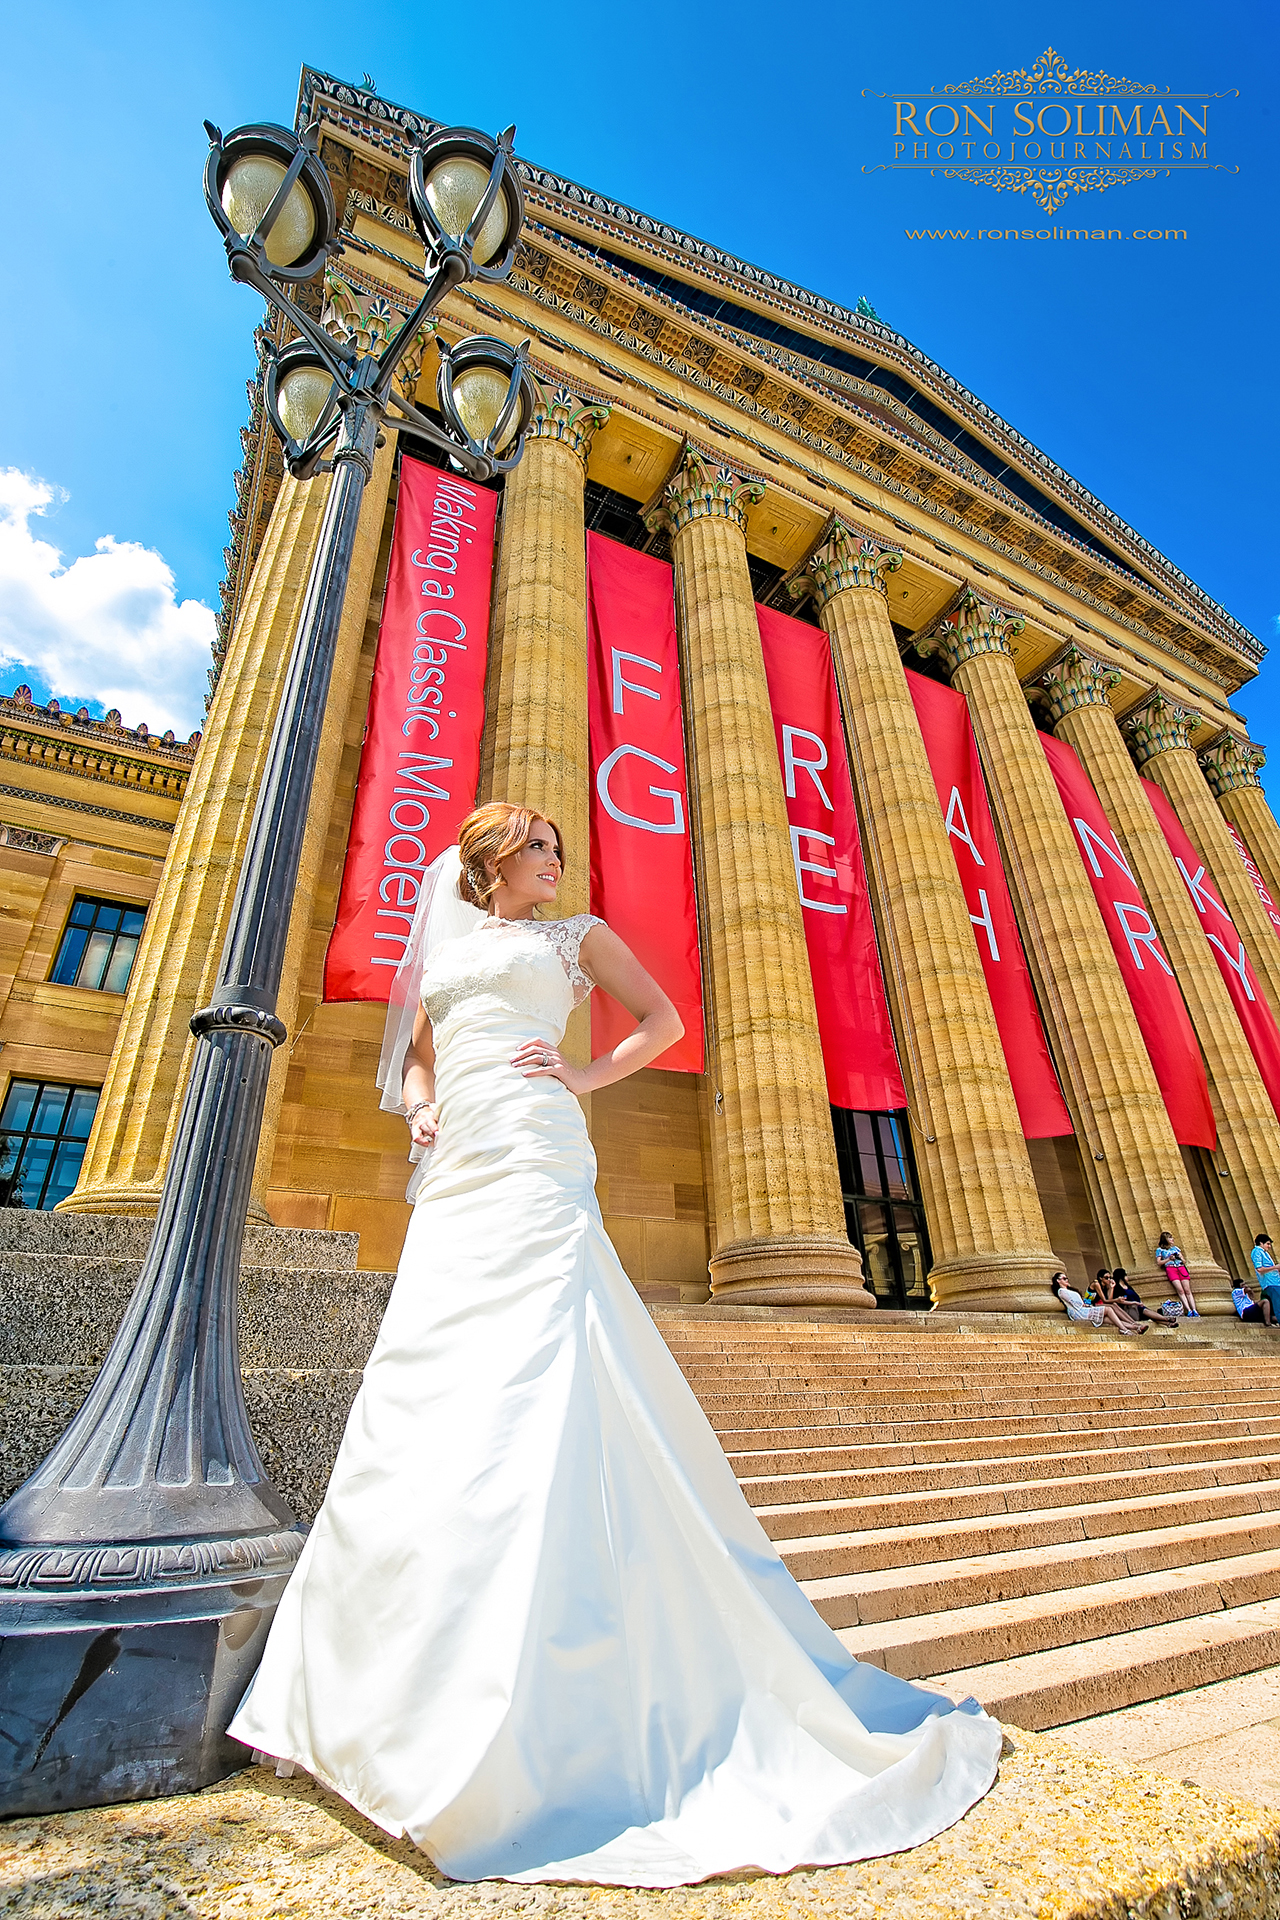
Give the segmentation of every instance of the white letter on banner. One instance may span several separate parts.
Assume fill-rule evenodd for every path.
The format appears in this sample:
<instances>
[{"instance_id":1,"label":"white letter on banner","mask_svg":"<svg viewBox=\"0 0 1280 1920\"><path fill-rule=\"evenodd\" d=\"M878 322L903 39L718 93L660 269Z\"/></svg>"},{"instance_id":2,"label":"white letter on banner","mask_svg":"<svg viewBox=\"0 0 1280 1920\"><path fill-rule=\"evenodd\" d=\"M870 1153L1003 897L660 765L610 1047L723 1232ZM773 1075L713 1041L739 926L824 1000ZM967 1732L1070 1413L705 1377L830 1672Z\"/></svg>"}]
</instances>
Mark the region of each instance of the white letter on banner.
<instances>
[{"instance_id":1,"label":"white letter on banner","mask_svg":"<svg viewBox=\"0 0 1280 1920\"><path fill-rule=\"evenodd\" d=\"M608 788L609 777L617 763L625 756L632 755L648 761L669 774L677 770L674 765L636 746L622 745L615 749L602 764L597 775L597 792L608 814L617 822L657 834L684 834L685 826L682 799L679 791L649 787L649 794L656 798L669 798L672 803L672 820L667 823L655 823L621 811L613 801Z\"/></svg>"},{"instance_id":2,"label":"white letter on banner","mask_svg":"<svg viewBox=\"0 0 1280 1920\"><path fill-rule=\"evenodd\" d=\"M809 775L826 809L834 812L833 804L823 786L818 774L828 766L828 751L820 736L801 728L784 724L782 728L785 782L787 798L796 798L796 771L801 770ZM817 748L819 757L811 760L796 756L794 745L796 738L805 740Z\"/></svg>"},{"instance_id":3,"label":"white letter on banner","mask_svg":"<svg viewBox=\"0 0 1280 1920\"><path fill-rule=\"evenodd\" d=\"M1137 904L1126 904L1114 900L1113 905L1129 945L1130 950L1138 970L1145 971L1144 961L1138 950L1139 943L1149 945L1153 955L1167 974L1173 977L1173 970L1160 948L1154 926L1146 910ZM1128 915L1138 916L1145 924L1145 931L1130 926Z\"/></svg>"},{"instance_id":4,"label":"white letter on banner","mask_svg":"<svg viewBox=\"0 0 1280 1920\"><path fill-rule=\"evenodd\" d=\"M620 714L624 713L623 693L625 689L656 701L661 699L659 691L626 681L622 673L622 663L626 662L643 666L659 674L663 672L661 664L639 655L613 648L612 657L613 713Z\"/></svg>"},{"instance_id":5,"label":"white letter on banner","mask_svg":"<svg viewBox=\"0 0 1280 1920\"><path fill-rule=\"evenodd\" d=\"M1103 871L1093 850L1092 842L1116 864L1133 884L1137 884L1132 872L1119 849L1118 842L1111 846L1080 817L1075 817L1074 822L1079 834L1084 852L1096 878L1103 878Z\"/></svg>"},{"instance_id":6,"label":"white letter on banner","mask_svg":"<svg viewBox=\"0 0 1280 1920\"><path fill-rule=\"evenodd\" d=\"M981 915L971 913L970 918L974 925L983 927L986 931L992 962L999 962L1001 957L995 935L987 893L985 889L978 889L978 896L982 909Z\"/></svg>"},{"instance_id":7,"label":"white letter on banner","mask_svg":"<svg viewBox=\"0 0 1280 1920\"><path fill-rule=\"evenodd\" d=\"M945 819L945 825L948 835L958 839L968 846L976 865L983 867L985 863L974 842L968 824L958 787L953 785ZM956 825L957 815L960 825Z\"/></svg>"},{"instance_id":8,"label":"white letter on banner","mask_svg":"<svg viewBox=\"0 0 1280 1920\"><path fill-rule=\"evenodd\" d=\"M1204 884L1206 870L1203 864L1199 866L1194 877L1189 873L1182 859L1178 856L1177 864L1188 889L1199 912L1203 917L1206 913L1206 902L1217 910L1222 917L1229 920L1230 916L1224 906Z\"/></svg>"},{"instance_id":9,"label":"white letter on banner","mask_svg":"<svg viewBox=\"0 0 1280 1920\"><path fill-rule=\"evenodd\" d=\"M1247 975L1245 949L1242 941L1239 945L1238 958L1234 958L1218 936L1210 932L1207 936L1210 941L1223 955L1229 965L1238 972L1248 998L1252 1003L1256 998Z\"/></svg>"},{"instance_id":10,"label":"white letter on banner","mask_svg":"<svg viewBox=\"0 0 1280 1920\"><path fill-rule=\"evenodd\" d=\"M801 858L799 842L802 838L835 847L835 837L813 830L790 826L790 833L799 895L802 906L818 911L839 914L846 914L849 908L845 904L812 900L804 892L803 872L807 871L834 879L838 879L838 869L807 861Z\"/></svg>"}]
</instances>

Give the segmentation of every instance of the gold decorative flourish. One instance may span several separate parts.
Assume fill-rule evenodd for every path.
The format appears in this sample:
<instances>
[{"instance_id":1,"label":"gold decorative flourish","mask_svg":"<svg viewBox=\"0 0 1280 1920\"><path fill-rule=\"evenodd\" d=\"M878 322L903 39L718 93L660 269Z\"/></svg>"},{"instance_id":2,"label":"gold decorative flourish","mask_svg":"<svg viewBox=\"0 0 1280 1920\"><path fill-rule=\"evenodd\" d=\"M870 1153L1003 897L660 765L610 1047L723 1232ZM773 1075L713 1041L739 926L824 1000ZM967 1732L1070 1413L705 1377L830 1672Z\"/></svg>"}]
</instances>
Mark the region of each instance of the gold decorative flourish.
<instances>
[{"instance_id":1,"label":"gold decorative flourish","mask_svg":"<svg viewBox=\"0 0 1280 1920\"><path fill-rule=\"evenodd\" d=\"M948 178L966 179L1002 191L1028 194L1047 212L1052 213L1074 193L1098 191L1144 178L1156 178L1163 169L1156 167L1084 167L978 166L944 165L929 170Z\"/></svg>"},{"instance_id":2,"label":"gold decorative flourish","mask_svg":"<svg viewBox=\"0 0 1280 1920\"><path fill-rule=\"evenodd\" d=\"M1047 48L1031 68L995 72L990 75L928 89L898 89L940 98L1009 96L1018 97L1051 94L1075 96L1172 97L1172 89L1082 68L1069 69L1065 60L1055 49ZM1204 98L1238 97L1238 88L1224 91L1196 90ZM863 88L864 96L890 98L890 94L881 89Z\"/></svg>"}]
</instances>

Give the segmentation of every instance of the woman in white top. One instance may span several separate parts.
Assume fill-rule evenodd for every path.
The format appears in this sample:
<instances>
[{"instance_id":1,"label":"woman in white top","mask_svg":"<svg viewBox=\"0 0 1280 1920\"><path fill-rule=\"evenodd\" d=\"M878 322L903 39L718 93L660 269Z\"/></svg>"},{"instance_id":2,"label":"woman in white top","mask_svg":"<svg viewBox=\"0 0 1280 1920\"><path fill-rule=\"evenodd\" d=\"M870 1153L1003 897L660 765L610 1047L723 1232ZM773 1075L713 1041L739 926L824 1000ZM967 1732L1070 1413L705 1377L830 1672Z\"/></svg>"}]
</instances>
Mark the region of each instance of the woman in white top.
<instances>
[{"instance_id":1,"label":"woman in white top","mask_svg":"<svg viewBox=\"0 0 1280 1920\"><path fill-rule=\"evenodd\" d=\"M982 1710L855 1661L798 1587L745 1501L718 1441L606 1236L594 1191L596 1165L576 1093L612 1084L656 1057L682 1032L678 1013L619 937L593 915L538 920L554 904L564 862L558 829L530 810L494 802L463 821L459 844L427 875L390 1022L387 1091L423 1153L400 1271L322 1509L278 1610L256 1682L233 1723L233 1737L310 1771L392 1835L408 1834L448 1876L669 1887L728 1872L849 1862L916 1846L953 1823L993 1784L1001 1730ZM560 1051L566 1020L596 984L639 1022L612 1051L581 1067Z\"/></svg>"},{"instance_id":2,"label":"woman in white top","mask_svg":"<svg viewBox=\"0 0 1280 1920\"><path fill-rule=\"evenodd\" d=\"M1070 1287L1065 1271L1059 1271L1050 1282L1051 1289L1064 1307L1070 1320L1098 1327L1111 1323L1123 1334L1142 1334L1148 1330L1145 1324L1138 1325L1114 1303L1090 1304L1076 1291Z\"/></svg>"}]
</instances>

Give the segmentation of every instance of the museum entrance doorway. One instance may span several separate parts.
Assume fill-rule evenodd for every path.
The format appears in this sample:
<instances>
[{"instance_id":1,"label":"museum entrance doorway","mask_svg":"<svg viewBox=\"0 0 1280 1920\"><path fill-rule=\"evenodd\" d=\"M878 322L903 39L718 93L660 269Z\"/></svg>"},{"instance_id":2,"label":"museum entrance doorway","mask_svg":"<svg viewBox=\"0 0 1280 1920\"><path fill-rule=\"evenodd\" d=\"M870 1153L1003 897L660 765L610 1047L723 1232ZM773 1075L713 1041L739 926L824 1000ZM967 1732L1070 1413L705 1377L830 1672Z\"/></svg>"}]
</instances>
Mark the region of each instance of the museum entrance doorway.
<instances>
[{"instance_id":1,"label":"museum entrance doorway","mask_svg":"<svg viewBox=\"0 0 1280 1920\"><path fill-rule=\"evenodd\" d=\"M863 1256L865 1286L875 1294L878 1307L927 1311L931 1304L926 1280L931 1258L905 1113L861 1112L831 1107L848 1236Z\"/></svg>"}]
</instances>

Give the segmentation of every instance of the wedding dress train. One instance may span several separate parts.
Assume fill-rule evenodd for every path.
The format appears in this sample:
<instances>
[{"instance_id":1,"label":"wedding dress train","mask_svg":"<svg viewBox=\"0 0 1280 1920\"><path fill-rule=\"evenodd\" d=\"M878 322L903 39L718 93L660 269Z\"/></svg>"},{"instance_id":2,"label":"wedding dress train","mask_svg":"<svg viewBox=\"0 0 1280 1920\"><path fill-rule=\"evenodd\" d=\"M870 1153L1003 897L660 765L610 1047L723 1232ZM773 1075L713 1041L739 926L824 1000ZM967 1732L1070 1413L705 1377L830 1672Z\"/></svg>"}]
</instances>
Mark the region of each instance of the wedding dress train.
<instances>
[{"instance_id":1,"label":"wedding dress train","mask_svg":"<svg viewBox=\"0 0 1280 1920\"><path fill-rule=\"evenodd\" d=\"M487 921L432 954L421 989L434 1028L441 1130L413 1213L393 1294L351 1415L324 1504L279 1607L259 1673L230 1730L242 1742L303 1766L393 1836L406 1833L451 1877L671 1886L747 1867L778 1872L883 1854L918 1844L956 1821L993 1782L1001 1732L973 1701L961 1706L853 1660L797 1587L746 1504L720 1446L607 1239L594 1193L595 1162L578 1102L556 1079L523 1079L508 1062L531 1035L558 1044L574 1000L590 989L576 955L591 918L546 923Z\"/></svg>"}]
</instances>

